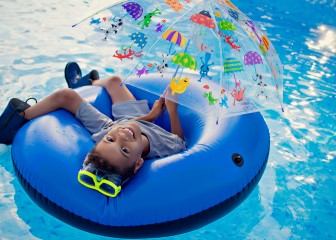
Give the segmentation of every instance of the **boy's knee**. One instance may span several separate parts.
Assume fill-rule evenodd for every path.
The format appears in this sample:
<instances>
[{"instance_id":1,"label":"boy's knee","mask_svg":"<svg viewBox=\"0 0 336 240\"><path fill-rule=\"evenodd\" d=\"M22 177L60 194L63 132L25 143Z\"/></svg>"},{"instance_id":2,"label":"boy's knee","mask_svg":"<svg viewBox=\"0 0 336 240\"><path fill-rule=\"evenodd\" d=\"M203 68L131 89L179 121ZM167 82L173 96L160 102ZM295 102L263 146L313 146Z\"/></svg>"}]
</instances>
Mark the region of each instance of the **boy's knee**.
<instances>
[{"instance_id":1,"label":"boy's knee","mask_svg":"<svg viewBox=\"0 0 336 240\"><path fill-rule=\"evenodd\" d=\"M55 100L59 102L61 105L66 104L72 103L75 98L76 98L77 94L73 89L68 88L64 88L64 89L57 90L55 93Z\"/></svg>"},{"instance_id":2,"label":"boy's knee","mask_svg":"<svg viewBox=\"0 0 336 240\"><path fill-rule=\"evenodd\" d=\"M122 82L122 79L118 76L113 76L109 77L109 78L107 82L108 86L112 86L113 87L117 85L119 86Z\"/></svg>"}]
</instances>

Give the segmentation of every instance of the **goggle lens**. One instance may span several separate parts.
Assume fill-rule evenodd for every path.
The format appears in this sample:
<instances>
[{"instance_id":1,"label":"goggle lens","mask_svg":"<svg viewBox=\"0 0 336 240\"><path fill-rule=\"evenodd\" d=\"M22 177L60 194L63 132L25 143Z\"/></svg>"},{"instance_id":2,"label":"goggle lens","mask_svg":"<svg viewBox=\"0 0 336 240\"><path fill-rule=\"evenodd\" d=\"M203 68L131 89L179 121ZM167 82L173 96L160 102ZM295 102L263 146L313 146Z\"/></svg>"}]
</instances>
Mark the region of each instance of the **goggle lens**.
<instances>
[{"instance_id":1,"label":"goggle lens","mask_svg":"<svg viewBox=\"0 0 336 240\"><path fill-rule=\"evenodd\" d=\"M95 186L95 183L92 177L88 176L84 174L80 174L80 179L87 184L91 186Z\"/></svg>"},{"instance_id":2,"label":"goggle lens","mask_svg":"<svg viewBox=\"0 0 336 240\"><path fill-rule=\"evenodd\" d=\"M108 184L104 183L102 183L99 188L103 191L110 194L114 195L116 192L115 188L114 188Z\"/></svg>"}]
</instances>

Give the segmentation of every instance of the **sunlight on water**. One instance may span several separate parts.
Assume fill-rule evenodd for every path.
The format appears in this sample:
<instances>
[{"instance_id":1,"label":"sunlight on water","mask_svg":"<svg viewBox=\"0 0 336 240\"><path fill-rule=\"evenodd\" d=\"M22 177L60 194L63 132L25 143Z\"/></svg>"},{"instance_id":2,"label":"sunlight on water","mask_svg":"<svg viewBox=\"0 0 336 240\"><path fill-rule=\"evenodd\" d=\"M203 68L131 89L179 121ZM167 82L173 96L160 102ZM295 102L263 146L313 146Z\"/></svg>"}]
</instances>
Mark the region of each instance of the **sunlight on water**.
<instances>
[{"instance_id":1,"label":"sunlight on water","mask_svg":"<svg viewBox=\"0 0 336 240\"><path fill-rule=\"evenodd\" d=\"M329 28L327 26L321 25L320 27L319 25L317 30L310 30L316 32L320 35L320 36L317 42L311 41L306 42L306 43L310 49L319 50L319 51L324 50L328 50L332 52L332 53L336 53L336 31ZM326 63L326 61L323 61L322 64Z\"/></svg>"}]
</instances>

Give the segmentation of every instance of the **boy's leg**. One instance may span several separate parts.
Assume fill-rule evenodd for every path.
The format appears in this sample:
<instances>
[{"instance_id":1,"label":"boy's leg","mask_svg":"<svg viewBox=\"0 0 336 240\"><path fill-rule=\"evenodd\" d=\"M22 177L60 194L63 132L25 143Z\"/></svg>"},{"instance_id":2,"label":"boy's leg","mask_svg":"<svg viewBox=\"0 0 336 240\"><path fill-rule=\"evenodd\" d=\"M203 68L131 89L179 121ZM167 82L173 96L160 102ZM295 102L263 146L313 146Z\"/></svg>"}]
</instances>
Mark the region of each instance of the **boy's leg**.
<instances>
[{"instance_id":1,"label":"boy's leg","mask_svg":"<svg viewBox=\"0 0 336 240\"><path fill-rule=\"evenodd\" d=\"M30 120L37 117L59 109L63 109L67 110L73 114L75 115L77 111L78 107L79 107L83 100L81 96L78 93L71 89L61 89L57 91L56 91L36 104L28 108L24 111L24 118L28 120Z\"/></svg>"},{"instance_id":2,"label":"boy's leg","mask_svg":"<svg viewBox=\"0 0 336 240\"><path fill-rule=\"evenodd\" d=\"M117 76L112 76L107 78L98 80L97 81L93 81L93 85L105 87L105 88L111 97L113 105L115 103L127 101L132 100L136 100L132 93L129 91L125 84L124 84L120 86L122 82L121 78Z\"/></svg>"},{"instance_id":3,"label":"boy's leg","mask_svg":"<svg viewBox=\"0 0 336 240\"><path fill-rule=\"evenodd\" d=\"M20 100L15 98L11 99L7 106L5 110L0 117L0 143L8 145L12 144L14 138L17 132L20 128L23 125L29 120L58 109L62 108L76 114L78 108L82 102L82 98L74 91L71 89L62 89L52 94L36 104L32 106Z\"/></svg>"}]
</instances>

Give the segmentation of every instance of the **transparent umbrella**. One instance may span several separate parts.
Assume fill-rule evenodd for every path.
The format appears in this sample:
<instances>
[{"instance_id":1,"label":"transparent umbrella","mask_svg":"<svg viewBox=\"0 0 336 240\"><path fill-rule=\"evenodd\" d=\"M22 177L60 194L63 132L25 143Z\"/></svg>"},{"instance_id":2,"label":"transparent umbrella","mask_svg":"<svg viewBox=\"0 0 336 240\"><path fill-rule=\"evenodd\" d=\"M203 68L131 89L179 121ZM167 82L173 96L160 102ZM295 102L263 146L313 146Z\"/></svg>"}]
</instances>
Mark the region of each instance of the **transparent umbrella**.
<instances>
[{"instance_id":1,"label":"transparent umbrella","mask_svg":"<svg viewBox=\"0 0 336 240\"><path fill-rule=\"evenodd\" d=\"M165 97L177 100L179 104L207 114L210 112L215 115L217 122L226 117L269 109L283 108L283 68L278 55L271 42L257 24L238 9L228 0L199 0L185 1L171 0L161 1L136 0L132 1L110 1L109 5L96 10L92 15L88 16L72 26L81 30L88 44L96 44L106 51L110 51L109 56L118 56L109 60L110 64L115 67L115 72L123 77L123 82L145 89L160 96L165 92L169 92L179 97L167 95ZM141 54L134 50L125 48L124 44L130 36L141 49ZM148 78L157 78L158 85L145 84ZM141 39L135 36L146 36L146 45ZM138 69L142 69L147 75L140 75ZM172 91L165 91L168 86Z\"/></svg>"}]
</instances>

